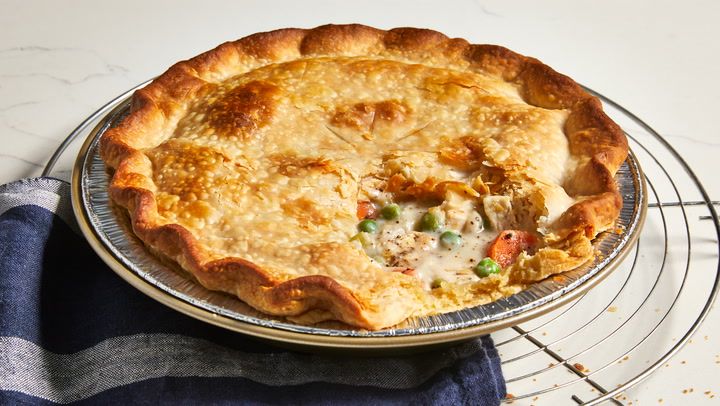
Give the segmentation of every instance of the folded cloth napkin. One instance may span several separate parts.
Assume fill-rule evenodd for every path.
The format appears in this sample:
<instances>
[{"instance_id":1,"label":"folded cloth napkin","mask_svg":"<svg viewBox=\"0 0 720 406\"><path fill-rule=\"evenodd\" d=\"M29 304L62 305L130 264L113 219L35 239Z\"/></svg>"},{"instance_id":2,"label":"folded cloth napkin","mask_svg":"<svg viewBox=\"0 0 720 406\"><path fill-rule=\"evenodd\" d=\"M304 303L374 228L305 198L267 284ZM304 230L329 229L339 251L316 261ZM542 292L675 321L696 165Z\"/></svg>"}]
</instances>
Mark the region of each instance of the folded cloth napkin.
<instances>
[{"instance_id":1,"label":"folded cloth napkin","mask_svg":"<svg viewBox=\"0 0 720 406\"><path fill-rule=\"evenodd\" d=\"M254 404L282 403L297 404L448 404L497 405L506 394L498 354L489 335L454 347L416 355L370 358L297 353L201 322L174 311L141 294L107 268L78 233L69 203L69 184L55 179L37 178L0 186L0 404L52 404L56 403L123 404L149 403L218 404L231 403Z\"/></svg>"}]
</instances>

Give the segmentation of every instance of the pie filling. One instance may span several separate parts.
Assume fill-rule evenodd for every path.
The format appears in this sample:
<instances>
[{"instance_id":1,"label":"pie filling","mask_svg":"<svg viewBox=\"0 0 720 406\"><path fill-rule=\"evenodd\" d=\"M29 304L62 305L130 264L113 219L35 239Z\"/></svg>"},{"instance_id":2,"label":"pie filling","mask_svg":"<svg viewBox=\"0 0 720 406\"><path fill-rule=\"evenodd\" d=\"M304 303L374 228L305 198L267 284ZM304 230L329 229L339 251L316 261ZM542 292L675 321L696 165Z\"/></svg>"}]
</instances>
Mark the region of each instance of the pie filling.
<instances>
[{"instance_id":1,"label":"pie filling","mask_svg":"<svg viewBox=\"0 0 720 406\"><path fill-rule=\"evenodd\" d=\"M506 200L505 196L485 196L483 207L476 207L473 201L451 194L449 199L438 205L431 202L413 201L398 203L378 201L358 201L358 232L350 240L359 245L372 260L387 271L402 273L419 279L424 289L430 290L442 287L444 283L463 284L471 283L500 271L515 260L521 252L533 253L537 248L538 240L533 233L517 230L500 230L508 221L504 212L497 212L496 200Z\"/></svg>"}]
</instances>

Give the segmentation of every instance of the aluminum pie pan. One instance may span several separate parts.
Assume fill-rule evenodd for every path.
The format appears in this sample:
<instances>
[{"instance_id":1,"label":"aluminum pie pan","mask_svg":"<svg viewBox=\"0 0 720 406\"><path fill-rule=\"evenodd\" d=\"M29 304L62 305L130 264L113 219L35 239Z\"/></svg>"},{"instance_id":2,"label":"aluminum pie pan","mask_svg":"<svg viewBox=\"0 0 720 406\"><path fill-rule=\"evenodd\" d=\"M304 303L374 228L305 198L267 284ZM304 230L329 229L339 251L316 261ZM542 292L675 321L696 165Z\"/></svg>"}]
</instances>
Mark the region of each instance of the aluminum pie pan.
<instances>
[{"instance_id":1,"label":"aluminum pie pan","mask_svg":"<svg viewBox=\"0 0 720 406\"><path fill-rule=\"evenodd\" d=\"M644 220L647 207L647 196L643 173L632 151L617 173L616 178L624 203L614 230L600 234L593 243L598 255L591 261L559 277L550 277L517 294L483 305L444 314L411 319L398 326L375 331L350 329L335 323L327 323L317 326L302 326L258 312L236 298L226 294L207 290L173 267L153 256L131 231L126 214L111 204L108 194L109 174L98 153L98 143L101 136L129 113L130 96L125 96L114 109L102 118L86 140L77 157L72 176L72 203L80 228L94 250L118 275L147 295L174 309L201 320L232 330L281 343L303 346L346 349L378 349L428 346L464 340L514 325L541 315L579 297L602 280L617 267L633 246Z\"/></svg>"}]
</instances>

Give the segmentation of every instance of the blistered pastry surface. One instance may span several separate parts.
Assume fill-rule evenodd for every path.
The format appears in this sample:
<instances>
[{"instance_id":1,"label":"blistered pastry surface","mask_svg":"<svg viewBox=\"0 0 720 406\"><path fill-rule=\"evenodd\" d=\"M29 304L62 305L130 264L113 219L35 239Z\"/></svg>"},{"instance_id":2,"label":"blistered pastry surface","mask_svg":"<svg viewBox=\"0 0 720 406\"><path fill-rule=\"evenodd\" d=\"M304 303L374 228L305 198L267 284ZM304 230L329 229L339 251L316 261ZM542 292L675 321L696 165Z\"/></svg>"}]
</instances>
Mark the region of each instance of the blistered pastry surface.
<instances>
[{"instance_id":1,"label":"blistered pastry surface","mask_svg":"<svg viewBox=\"0 0 720 406\"><path fill-rule=\"evenodd\" d=\"M364 327L376 328L394 324L409 316L449 311L482 303L513 293L531 281L578 266L592 255L588 239L608 224L588 224L597 210L567 209L587 198L576 172L592 174L596 151L584 140L598 137L611 147L616 134L605 135L593 116L578 119L576 105L589 104L584 108L596 114L589 98L554 104L527 92L530 80L520 71L513 81L489 68L469 69L467 53L460 59L438 48L438 55L419 58L406 49L378 48L354 56L353 49L293 56L275 49L274 61L227 51L227 44L213 52L229 60L209 61L208 53L198 58L193 71L182 69L169 70L165 83L161 80L139 95L135 115L104 139L103 154L107 162L118 169L111 189L117 202L129 208L138 234L151 247L178 262L208 287L233 293L264 312L313 319L333 318ZM412 276L387 271L350 240L357 231L356 204L378 189L404 199L446 199L451 193L446 184L455 192L466 187L464 198L479 206L485 196L500 195L513 200L515 226L534 229L548 236L547 248L532 256L523 256L504 273L473 282L428 291ZM262 42L272 51L272 38L240 39L238 49ZM287 31L284 40L292 43L299 32ZM188 90L178 96L169 84ZM601 186L598 195L614 192ZM370 35L361 27L359 37ZM314 31L303 32L306 41Z\"/></svg>"}]
</instances>

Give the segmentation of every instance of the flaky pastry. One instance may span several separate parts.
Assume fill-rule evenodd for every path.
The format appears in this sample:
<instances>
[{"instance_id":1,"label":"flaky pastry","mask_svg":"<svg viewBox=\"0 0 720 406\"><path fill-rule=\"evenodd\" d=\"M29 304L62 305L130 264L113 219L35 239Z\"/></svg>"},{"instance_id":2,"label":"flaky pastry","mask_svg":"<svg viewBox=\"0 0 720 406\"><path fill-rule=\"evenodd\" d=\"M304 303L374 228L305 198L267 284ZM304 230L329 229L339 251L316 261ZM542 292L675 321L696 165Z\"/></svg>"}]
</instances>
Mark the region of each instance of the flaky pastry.
<instances>
[{"instance_id":1,"label":"flaky pastry","mask_svg":"<svg viewBox=\"0 0 720 406\"><path fill-rule=\"evenodd\" d=\"M629 151L624 133L603 112L600 102L568 78L536 60L495 45L474 45L426 29L402 28L385 31L359 25L331 25L308 29L285 29L251 35L177 64L133 96L131 114L101 139L101 156L114 173L109 192L114 202L127 209L134 232L156 255L172 260L206 288L232 294L260 311L306 325L333 319L357 328L380 329L413 317L448 312L485 303L516 293L548 276L574 269L594 256L591 240L614 224L622 203L613 177Z\"/></svg>"}]
</instances>

